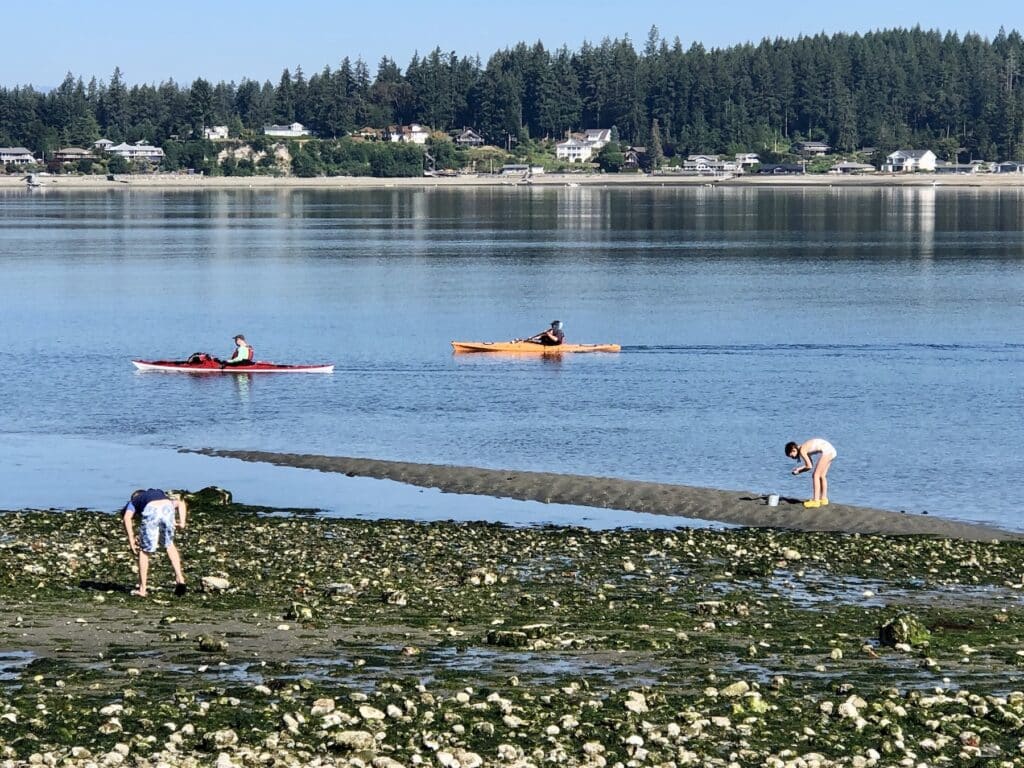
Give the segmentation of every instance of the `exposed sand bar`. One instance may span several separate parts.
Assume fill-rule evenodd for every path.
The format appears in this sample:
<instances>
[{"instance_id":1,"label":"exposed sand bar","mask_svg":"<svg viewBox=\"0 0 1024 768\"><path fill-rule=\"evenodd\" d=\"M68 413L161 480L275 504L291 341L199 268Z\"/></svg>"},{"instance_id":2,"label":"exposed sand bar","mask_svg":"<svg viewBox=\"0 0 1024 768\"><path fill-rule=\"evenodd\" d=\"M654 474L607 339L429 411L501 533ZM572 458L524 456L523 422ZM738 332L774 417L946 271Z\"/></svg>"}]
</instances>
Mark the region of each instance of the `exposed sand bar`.
<instances>
[{"instance_id":1,"label":"exposed sand bar","mask_svg":"<svg viewBox=\"0 0 1024 768\"><path fill-rule=\"evenodd\" d=\"M594 187L693 187L716 186L743 187L881 187L1024 188L1024 174L878 174L858 176L821 175L716 177L671 175L615 174L543 174L528 179L488 174L447 177L384 178L339 176L306 178L261 176L245 177L205 177L200 174L126 174L109 181L106 176L36 176L36 191L113 190L151 189L156 190L281 189L440 188L493 187L516 188L581 186ZM0 176L0 189L27 189L24 175Z\"/></svg>"},{"instance_id":2,"label":"exposed sand bar","mask_svg":"<svg viewBox=\"0 0 1024 768\"><path fill-rule=\"evenodd\" d=\"M615 478L403 462L347 457L253 451L201 449L193 453L364 477L386 479L456 494L471 494L675 516L747 526L869 534L926 535L969 540L999 540L1024 539L1024 534L1009 532L994 527L924 515L911 514L831 503L827 508L808 510L796 499L784 498L778 507L769 508L761 494L748 491L731 491Z\"/></svg>"}]
</instances>

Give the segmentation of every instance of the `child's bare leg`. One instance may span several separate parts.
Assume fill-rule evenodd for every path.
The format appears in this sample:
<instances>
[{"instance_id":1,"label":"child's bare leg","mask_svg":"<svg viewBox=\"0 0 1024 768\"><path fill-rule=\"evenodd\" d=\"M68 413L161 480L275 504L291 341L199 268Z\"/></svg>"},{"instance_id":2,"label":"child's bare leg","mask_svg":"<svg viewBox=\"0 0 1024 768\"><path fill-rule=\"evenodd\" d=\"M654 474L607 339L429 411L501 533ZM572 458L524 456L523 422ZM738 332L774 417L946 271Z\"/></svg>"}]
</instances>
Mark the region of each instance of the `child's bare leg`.
<instances>
[{"instance_id":1,"label":"child's bare leg","mask_svg":"<svg viewBox=\"0 0 1024 768\"><path fill-rule=\"evenodd\" d=\"M179 552L174 544L170 543L166 547L167 556L172 566L175 576L175 580L177 584L183 584L185 580L182 569L180 556Z\"/></svg>"},{"instance_id":2,"label":"child's bare leg","mask_svg":"<svg viewBox=\"0 0 1024 768\"><path fill-rule=\"evenodd\" d=\"M140 549L138 556L139 578L139 583L138 592L139 596L145 597L147 592L147 584L149 565L149 557L146 552Z\"/></svg>"},{"instance_id":3,"label":"child's bare leg","mask_svg":"<svg viewBox=\"0 0 1024 768\"><path fill-rule=\"evenodd\" d=\"M813 476L814 486L814 499L819 500L828 498L827 492L828 488L827 475L832 459L829 457L822 456L814 470Z\"/></svg>"}]
</instances>

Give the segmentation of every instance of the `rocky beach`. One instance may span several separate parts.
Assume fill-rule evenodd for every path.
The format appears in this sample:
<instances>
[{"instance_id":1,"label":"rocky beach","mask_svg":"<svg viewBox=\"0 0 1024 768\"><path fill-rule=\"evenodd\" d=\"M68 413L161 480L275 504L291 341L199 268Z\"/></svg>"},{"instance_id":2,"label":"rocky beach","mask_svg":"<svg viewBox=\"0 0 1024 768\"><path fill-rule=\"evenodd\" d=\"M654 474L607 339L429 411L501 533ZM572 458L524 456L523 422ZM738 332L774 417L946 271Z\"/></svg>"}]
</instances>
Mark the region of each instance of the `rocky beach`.
<instances>
[{"instance_id":1,"label":"rocky beach","mask_svg":"<svg viewBox=\"0 0 1024 768\"><path fill-rule=\"evenodd\" d=\"M232 504L213 491L193 495L189 528L178 536L191 591L174 598L168 564L161 555L152 566L150 599L129 596L135 577L118 515L86 510L9 512L0 517L0 765L266 766L633 766L1024 765L1024 548L1019 541L742 529L615 530L321 518L311 511L259 509Z\"/></svg>"}]
</instances>

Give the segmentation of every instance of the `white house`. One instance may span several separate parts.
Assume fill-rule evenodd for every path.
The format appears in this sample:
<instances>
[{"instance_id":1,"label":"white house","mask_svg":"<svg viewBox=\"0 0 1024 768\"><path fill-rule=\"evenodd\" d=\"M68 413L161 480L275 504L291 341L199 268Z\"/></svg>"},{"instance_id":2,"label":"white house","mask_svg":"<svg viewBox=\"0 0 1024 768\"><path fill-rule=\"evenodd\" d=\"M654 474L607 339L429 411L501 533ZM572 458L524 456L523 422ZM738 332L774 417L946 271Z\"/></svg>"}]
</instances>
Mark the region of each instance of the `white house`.
<instances>
[{"instance_id":1,"label":"white house","mask_svg":"<svg viewBox=\"0 0 1024 768\"><path fill-rule=\"evenodd\" d=\"M873 165L847 161L843 161L833 166L828 172L832 174L843 175L857 175L867 173L873 173L877 170Z\"/></svg>"},{"instance_id":2,"label":"white house","mask_svg":"<svg viewBox=\"0 0 1024 768\"><path fill-rule=\"evenodd\" d=\"M754 153L736 153L735 157L735 161L739 168L746 169L754 165L760 164L760 158L758 154Z\"/></svg>"},{"instance_id":3,"label":"white house","mask_svg":"<svg viewBox=\"0 0 1024 768\"><path fill-rule=\"evenodd\" d=\"M27 149L23 147L0 147L0 165L10 164L17 165L25 165L35 163L36 161L31 152Z\"/></svg>"},{"instance_id":4,"label":"white house","mask_svg":"<svg viewBox=\"0 0 1024 768\"><path fill-rule=\"evenodd\" d=\"M901 149L888 154L883 170L892 173L903 173L919 171L936 171L936 155L930 150L923 150Z\"/></svg>"},{"instance_id":5,"label":"white house","mask_svg":"<svg viewBox=\"0 0 1024 768\"><path fill-rule=\"evenodd\" d=\"M1011 173L1024 174L1024 162L1007 161L996 164L996 173Z\"/></svg>"},{"instance_id":6,"label":"white house","mask_svg":"<svg viewBox=\"0 0 1024 768\"><path fill-rule=\"evenodd\" d=\"M570 138L565 141L556 144L556 158L560 160L565 160L569 162L585 162L589 160L593 154L594 150L594 146L590 142L584 141L574 138Z\"/></svg>"},{"instance_id":7,"label":"white house","mask_svg":"<svg viewBox=\"0 0 1024 768\"><path fill-rule=\"evenodd\" d=\"M413 123L406 126L389 126L386 131L386 140L393 142L410 143L421 145L426 144L430 134L428 129L417 123Z\"/></svg>"},{"instance_id":8,"label":"white house","mask_svg":"<svg viewBox=\"0 0 1024 768\"><path fill-rule=\"evenodd\" d=\"M204 139L211 140L224 140L229 138L228 131L228 127L225 125L218 125L220 126L215 126L204 128L203 133Z\"/></svg>"},{"instance_id":9,"label":"white house","mask_svg":"<svg viewBox=\"0 0 1024 768\"><path fill-rule=\"evenodd\" d=\"M109 151L109 148L113 146L114 142L106 138L102 138L93 143L93 148L101 152Z\"/></svg>"},{"instance_id":10,"label":"white house","mask_svg":"<svg viewBox=\"0 0 1024 768\"><path fill-rule=\"evenodd\" d=\"M584 133L582 140L590 143L595 151L599 150L611 141L611 129L586 129Z\"/></svg>"},{"instance_id":11,"label":"white house","mask_svg":"<svg viewBox=\"0 0 1024 768\"><path fill-rule=\"evenodd\" d=\"M111 154L123 157L128 160L133 161L141 160L157 164L164 159L164 151L160 148L145 143L141 141L134 144L123 143L109 147L107 151Z\"/></svg>"},{"instance_id":12,"label":"white house","mask_svg":"<svg viewBox=\"0 0 1024 768\"><path fill-rule=\"evenodd\" d=\"M683 172L700 175L718 175L737 172L740 166L734 161L723 160L717 155L689 155L682 165Z\"/></svg>"},{"instance_id":13,"label":"white house","mask_svg":"<svg viewBox=\"0 0 1024 768\"><path fill-rule=\"evenodd\" d=\"M294 122L288 125L279 125L275 124L263 126L263 131L265 135L269 136L290 138L308 136L312 136L311 131L307 130L301 123Z\"/></svg>"}]
</instances>

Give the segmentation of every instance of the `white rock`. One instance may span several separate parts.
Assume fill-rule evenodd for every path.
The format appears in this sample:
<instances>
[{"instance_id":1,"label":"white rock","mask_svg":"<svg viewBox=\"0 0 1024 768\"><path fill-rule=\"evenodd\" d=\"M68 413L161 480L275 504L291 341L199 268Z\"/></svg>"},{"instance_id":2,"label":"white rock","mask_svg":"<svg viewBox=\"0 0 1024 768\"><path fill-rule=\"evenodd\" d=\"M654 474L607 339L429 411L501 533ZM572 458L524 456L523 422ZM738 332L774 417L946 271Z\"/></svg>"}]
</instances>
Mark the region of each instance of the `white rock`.
<instances>
[{"instance_id":1,"label":"white rock","mask_svg":"<svg viewBox=\"0 0 1024 768\"><path fill-rule=\"evenodd\" d=\"M384 712L374 707L367 705L361 705L358 710L361 718L367 721L384 720L386 716Z\"/></svg>"},{"instance_id":2,"label":"white rock","mask_svg":"<svg viewBox=\"0 0 1024 768\"><path fill-rule=\"evenodd\" d=\"M373 734L366 731L358 731L349 730L345 731L341 731L333 735L333 740L336 745L356 751L370 749L375 746L375 740Z\"/></svg>"},{"instance_id":3,"label":"white rock","mask_svg":"<svg viewBox=\"0 0 1024 768\"><path fill-rule=\"evenodd\" d=\"M526 722L517 716L512 714L504 715L502 719L505 725L510 728L519 728L526 724Z\"/></svg>"},{"instance_id":4,"label":"white rock","mask_svg":"<svg viewBox=\"0 0 1024 768\"><path fill-rule=\"evenodd\" d=\"M631 712L638 714L647 713L649 710L645 697L642 693L630 690L627 694L627 699L625 703L625 708Z\"/></svg>"},{"instance_id":5,"label":"white rock","mask_svg":"<svg viewBox=\"0 0 1024 768\"><path fill-rule=\"evenodd\" d=\"M728 698L737 698L743 695L749 691L750 687L748 683L744 681L739 681L725 687L720 690L721 695Z\"/></svg>"},{"instance_id":6,"label":"white rock","mask_svg":"<svg viewBox=\"0 0 1024 768\"><path fill-rule=\"evenodd\" d=\"M213 576L203 576L201 579L201 585L204 591L209 591L214 592L227 590L230 586L230 582L225 578Z\"/></svg>"},{"instance_id":7,"label":"white rock","mask_svg":"<svg viewBox=\"0 0 1024 768\"><path fill-rule=\"evenodd\" d=\"M333 698L321 698L314 701L311 710L311 715L314 717L321 717L334 711L336 705Z\"/></svg>"},{"instance_id":8,"label":"white rock","mask_svg":"<svg viewBox=\"0 0 1024 768\"><path fill-rule=\"evenodd\" d=\"M211 738L213 745L220 750L238 744L238 737L234 730L228 729L221 729L212 733Z\"/></svg>"}]
</instances>

